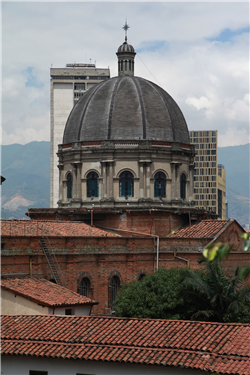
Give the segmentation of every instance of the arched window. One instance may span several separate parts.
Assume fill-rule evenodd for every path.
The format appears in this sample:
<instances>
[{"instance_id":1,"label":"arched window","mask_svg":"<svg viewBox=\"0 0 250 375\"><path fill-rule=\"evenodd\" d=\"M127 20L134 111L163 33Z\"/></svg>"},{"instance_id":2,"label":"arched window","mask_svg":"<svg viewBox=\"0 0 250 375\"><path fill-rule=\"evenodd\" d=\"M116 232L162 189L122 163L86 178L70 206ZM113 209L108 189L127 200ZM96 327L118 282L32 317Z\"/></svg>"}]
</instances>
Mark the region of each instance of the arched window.
<instances>
[{"instance_id":1,"label":"arched window","mask_svg":"<svg viewBox=\"0 0 250 375\"><path fill-rule=\"evenodd\" d=\"M88 298L89 294L89 291L90 283L88 278L86 277L85 277L81 280L80 285L79 291L80 295L87 296Z\"/></svg>"},{"instance_id":2,"label":"arched window","mask_svg":"<svg viewBox=\"0 0 250 375\"><path fill-rule=\"evenodd\" d=\"M180 198L182 199L186 199L186 177L184 173L182 173L180 179Z\"/></svg>"},{"instance_id":3,"label":"arched window","mask_svg":"<svg viewBox=\"0 0 250 375\"><path fill-rule=\"evenodd\" d=\"M98 174L95 172L90 172L87 176L87 197L98 197L99 195L99 189L98 178Z\"/></svg>"},{"instance_id":4,"label":"arched window","mask_svg":"<svg viewBox=\"0 0 250 375\"><path fill-rule=\"evenodd\" d=\"M111 290L110 297L110 302L111 308L112 308L116 298L118 292L120 287L120 280L118 276L113 276L111 280L110 286Z\"/></svg>"},{"instance_id":5,"label":"arched window","mask_svg":"<svg viewBox=\"0 0 250 375\"><path fill-rule=\"evenodd\" d=\"M131 72L131 60L129 60L129 69Z\"/></svg>"},{"instance_id":6,"label":"arched window","mask_svg":"<svg viewBox=\"0 0 250 375\"><path fill-rule=\"evenodd\" d=\"M126 171L121 173L119 181L119 196L122 197L133 197L134 193L134 185L133 176L131 172Z\"/></svg>"},{"instance_id":7,"label":"arched window","mask_svg":"<svg viewBox=\"0 0 250 375\"><path fill-rule=\"evenodd\" d=\"M72 174L70 173L68 173L67 178L67 198L72 198L72 191L73 183Z\"/></svg>"},{"instance_id":8,"label":"arched window","mask_svg":"<svg viewBox=\"0 0 250 375\"><path fill-rule=\"evenodd\" d=\"M154 197L166 197L166 178L165 174L161 172L157 172L155 175L154 188Z\"/></svg>"}]
</instances>

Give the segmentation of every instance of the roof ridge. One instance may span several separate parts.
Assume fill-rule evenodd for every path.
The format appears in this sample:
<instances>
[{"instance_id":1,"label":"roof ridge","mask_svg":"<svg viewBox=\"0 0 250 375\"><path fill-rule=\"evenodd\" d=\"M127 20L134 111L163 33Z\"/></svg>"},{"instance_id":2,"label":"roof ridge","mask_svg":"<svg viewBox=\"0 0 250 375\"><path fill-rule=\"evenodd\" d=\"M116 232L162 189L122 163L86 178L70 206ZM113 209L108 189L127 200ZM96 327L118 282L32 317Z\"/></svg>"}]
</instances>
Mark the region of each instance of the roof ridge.
<instances>
[{"instance_id":1,"label":"roof ridge","mask_svg":"<svg viewBox=\"0 0 250 375\"><path fill-rule=\"evenodd\" d=\"M109 344L96 343L76 342L58 341L38 340L22 339L18 338L14 339L8 338L1 338L6 342L11 341L9 342L18 341L19 343L23 343L34 344L41 345L46 344L47 346L54 345L72 346L76 347L80 346L89 347L107 347L120 349L143 350L148 350L160 352L167 351L167 352L172 351L181 353L185 352L186 353L196 353L202 355L212 355L221 358L226 358L230 357L231 360L235 358L245 360L249 360L250 356L229 354L220 354L215 352L205 351L198 349L188 349L172 348L168 347L166 348L162 347L162 348L157 347L132 345L113 344L107 343Z\"/></svg>"}]
</instances>

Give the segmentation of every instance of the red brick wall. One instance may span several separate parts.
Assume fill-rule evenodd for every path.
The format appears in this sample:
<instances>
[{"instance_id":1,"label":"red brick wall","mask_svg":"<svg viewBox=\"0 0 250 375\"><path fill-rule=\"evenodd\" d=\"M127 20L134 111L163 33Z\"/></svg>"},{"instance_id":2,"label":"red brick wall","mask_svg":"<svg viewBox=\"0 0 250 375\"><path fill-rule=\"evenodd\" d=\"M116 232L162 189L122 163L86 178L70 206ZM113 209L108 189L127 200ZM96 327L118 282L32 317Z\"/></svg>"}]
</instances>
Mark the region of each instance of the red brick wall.
<instances>
[{"instance_id":1,"label":"red brick wall","mask_svg":"<svg viewBox=\"0 0 250 375\"><path fill-rule=\"evenodd\" d=\"M180 215L162 212L156 212L152 211L148 214L141 212L131 212L127 211L120 215L114 214L109 214L103 219L98 219L98 214L94 214L93 218L94 222L97 226L116 229L141 232L144 233L155 234L161 236L165 236L178 227L182 225L182 226L188 223L188 215Z\"/></svg>"},{"instance_id":2,"label":"red brick wall","mask_svg":"<svg viewBox=\"0 0 250 375\"><path fill-rule=\"evenodd\" d=\"M139 237L135 238L125 237L102 237L98 238L86 237L51 237L50 242L62 270L66 278L68 287L77 293L79 282L83 276L89 275L91 282L91 297L100 303L93 309L93 313L99 313L103 314L109 312L109 284L111 275L118 274L122 282L136 281L141 273L147 274L156 271L156 239L148 237ZM29 274L30 268L30 259L32 262L32 275L53 278L45 257L40 247L40 237L3 237L1 241L6 243L2 253L2 274ZM201 256L201 249L210 241L205 239L189 239L167 238L160 238L159 267L169 268L174 267L185 267L188 262L191 269L196 269L201 266L196 262ZM229 269L239 265L250 264L250 253L245 254L241 251L242 241L238 238L242 230L236 223L219 237L217 241L231 242L235 237L239 239L236 248L225 263Z\"/></svg>"}]
</instances>

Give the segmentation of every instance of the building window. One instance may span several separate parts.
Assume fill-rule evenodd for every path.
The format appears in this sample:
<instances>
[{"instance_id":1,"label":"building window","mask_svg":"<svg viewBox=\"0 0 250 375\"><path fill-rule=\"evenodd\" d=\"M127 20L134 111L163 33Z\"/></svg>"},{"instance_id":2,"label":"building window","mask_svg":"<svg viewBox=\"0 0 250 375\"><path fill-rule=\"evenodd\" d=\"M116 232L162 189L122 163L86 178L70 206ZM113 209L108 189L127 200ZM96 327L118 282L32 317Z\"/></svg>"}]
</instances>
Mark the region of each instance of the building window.
<instances>
[{"instance_id":1,"label":"building window","mask_svg":"<svg viewBox=\"0 0 250 375\"><path fill-rule=\"evenodd\" d=\"M113 276L111 280L110 286L111 290L110 297L110 303L112 309L115 301L116 297L120 287L120 280L118 276Z\"/></svg>"},{"instance_id":2,"label":"building window","mask_svg":"<svg viewBox=\"0 0 250 375\"><path fill-rule=\"evenodd\" d=\"M29 373L29 375L48 375L48 372L46 371L36 371L30 370Z\"/></svg>"},{"instance_id":3,"label":"building window","mask_svg":"<svg viewBox=\"0 0 250 375\"><path fill-rule=\"evenodd\" d=\"M85 90L85 83L76 83L78 84L74 84L74 90Z\"/></svg>"},{"instance_id":4,"label":"building window","mask_svg":"<svg viewBox=\"0 0 250 375\"><path fill-rule=\"evenodd\" d=\"M87 197L99 197L99 189L98 178L98 174L95 172L90 172L87 176Z\"/></svg>"},{"instance_id":5,"label":"building window","mask_svg":"<svg viewBox=\"0 0 250 375\"><path fill-rule=\"evenodd\" d=\"M154 197L166 197L166 177L164 173L160 172L159 172L155 174L154 189Z\"/></svg>"},{"instance_id":6,"label":"building window","mask_svg":"<svg viewBox=\"0 0 250 375\"><path fill-rule=\"evenodd\" d=\"M121 174L119 180L119 196L122 197L133 197L134 195L134 180L133 176L131 172L126 171L122 173Z\"/></svg>"},{"instance_id":7,"label":"building window","mask_svg":"<svg viewBox=\"0 0 250 375\"><path fill-rule=\"evenodd\" d=\"M182 173L180 179L180 198L182 199L186 199L186 177L184 173Z\"/></svg>"},{"instance_id":8,"label":"building window","mask_svg":"<svg viewBox=\"0 0 250 375\"><path fill-rule=\"evenodd\" d=\"M72 198L72 192L73 182L72 175L70 172L67 176L67 198Z\"/></svg>"},{"instance_id":9,"label":"building window","mask_svg":"<svg viewBox=\"0 0 250 375\"><path fill-rule=\"evenodd\" d=\"M72 313L72 309L68 308L70 309L65 309L65 315L74 315Z\"/></svg>"},{"instance_id":10,"label":"building window","mask_svg":"<svg viewBox=\"0 0 250 375\"><path fill-rule=\"evenodd\" d=\"M81 280L80 284L79 293L84 296L89 297L90 282L88 278L86 277L85 277Z\"/></svg>"}]
</instances>

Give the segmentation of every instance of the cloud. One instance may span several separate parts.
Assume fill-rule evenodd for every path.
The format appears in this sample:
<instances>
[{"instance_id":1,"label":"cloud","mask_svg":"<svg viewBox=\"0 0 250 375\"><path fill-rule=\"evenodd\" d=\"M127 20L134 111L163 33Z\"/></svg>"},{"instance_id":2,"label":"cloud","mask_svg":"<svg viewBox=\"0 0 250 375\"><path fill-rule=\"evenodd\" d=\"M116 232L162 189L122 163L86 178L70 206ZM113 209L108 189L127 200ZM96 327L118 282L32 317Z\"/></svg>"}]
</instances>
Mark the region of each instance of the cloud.
<instances>
[{"instance_id":1,"label":"cloud","mask_svg":"<svg viewBox=\"0 0 250 375\"><path fill-rule=\"evenodd\" d=\"M122 29L126 14L130 27L128 34L129 41L137 51L135 73L160 85L176 100L183 112L190 130L219 129L219 145L228 142L234 145L248 142L249 122L247 112L249 103L246 101L248 92L249 58L248 3L170 2L159 3L147 2L130 3L120 2L105 3L99 2L37 2L4 3L2 6L3 94L3 143L7 144L15 142L26 143L32 140L49 140L50 134L49 127L50 83L49 66L62 67L71 62L96 62L97 67L110 67L112 77L117 75L117 60L115 52L124 39L124 33Z\"/></svg>"}]
</instances>

